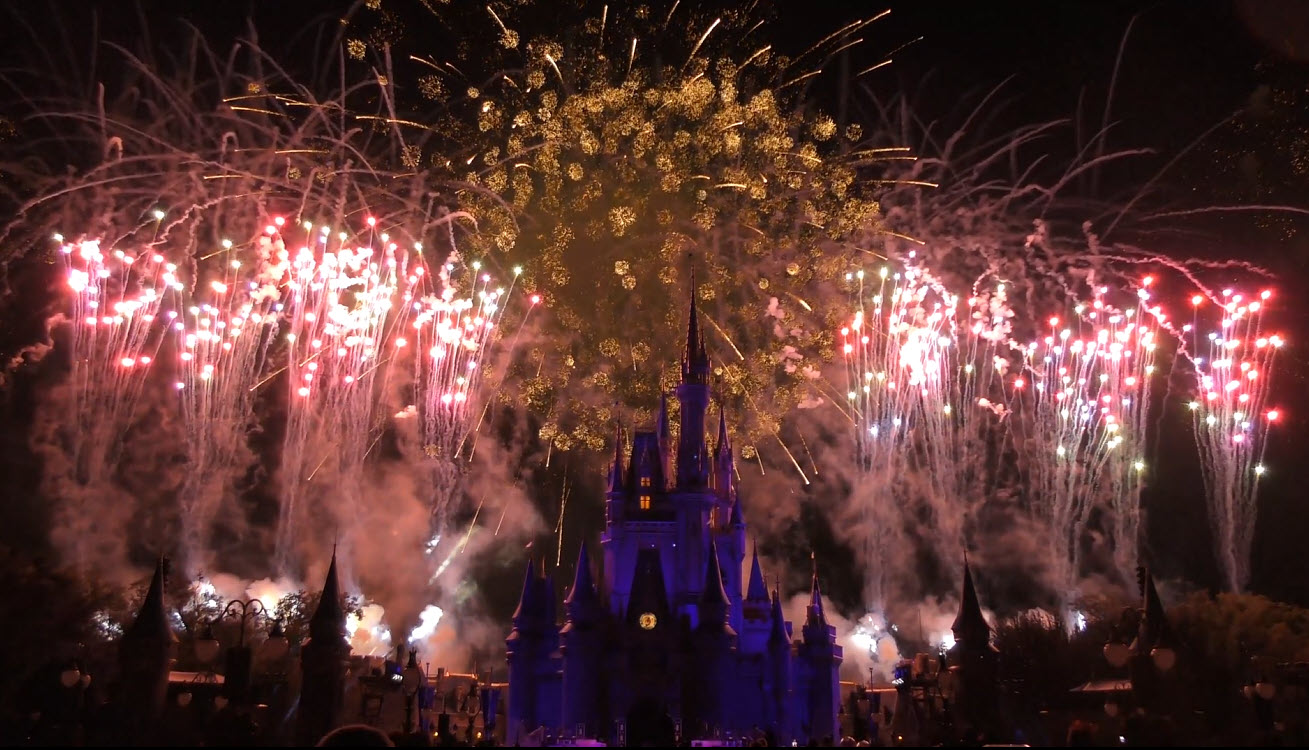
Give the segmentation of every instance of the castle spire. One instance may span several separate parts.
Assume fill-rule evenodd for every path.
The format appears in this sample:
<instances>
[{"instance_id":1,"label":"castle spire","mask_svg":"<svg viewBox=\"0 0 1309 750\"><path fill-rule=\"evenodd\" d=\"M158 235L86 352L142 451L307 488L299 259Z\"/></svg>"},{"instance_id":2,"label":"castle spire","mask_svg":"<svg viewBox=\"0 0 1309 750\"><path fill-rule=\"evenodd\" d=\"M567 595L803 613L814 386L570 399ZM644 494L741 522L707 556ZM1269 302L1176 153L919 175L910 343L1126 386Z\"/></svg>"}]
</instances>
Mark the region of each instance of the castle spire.
<instances>
[{"instance_id":1,"label":"castle spire","mask_svg":"<svg viewBox=\"0 0 1309 750\"><path fill-rule=\"evenodd\" d=\"M700 599L700 618L702 627L726 627L728 612L730 608L730 601L723 586L721 565L719 561L716 542L711 540L709 551L704 584Z\"/></svg>"},{"instance_id":2,"label":"castle spire","mask_svg":"<svg viewBox=\"0 0 1309 750\"><path fill-rule=\"evenodd\" d=\"M686 346L683 359L682 370L683 383L707 384L710 367L705 347L703 336L698 323L697 307L695 300L695 279L694 266L692 266L690 277L690 291L688 324Z\"/></svg>"},{"instance_id":3,"label":"castle spire","mask_svg":"<svg viewBox=\"0 0 1309 750\"><path fill-rule=\"evenodd\" d=\"M337 555L335 546L321 593L319 602L311 618L310 625L311 638L327 640L344 635L346 625L346 615L342 602L342 598L337 569Z\"/></svg>"},{"instance_id":4,"label":"castle spire","mask_svg":"<svg viewBox=\"0 0 1309 750\"><path fill-rule=\"evenodd\" d=\"M609 473L608 492L614 493L622 492L625 485L625 479L623 469L623 432L620 424L615 430L615 448L612 466Z\"/></svg>"},{"instance_id":5,"label":"castle spire","mask_svg":"<svg viewBox=\"0 0 1309 750\"><path fill-rule=\"evenodd\" d=\"M154 639L167 640L175 638L169 625L164 603L165 569L165 560L161 555L158 559L148 590L135 620L123 636L125 640L141 641Z\"/></svg>"},{"instance_id":6,"label":"castle spire","mask_svg":"<svg viewBox=\"0 0 1309 750\"><path fill-rule=\"evenodd\" d=\"M1152 575L1147 568L1141 568L1139 574L1142 579L1144 614L1138 631L1138 647L1147 652L1157 646L1170 645L1171 635L1169 623Z\"/></svg>"},{"instance_id":7,"label":"castle spire","mask_svg":"<svg viewBox=\"0 0 1309 750\"><path fill-rule=\"evenodd\" d=\"M790 643L790 637L786 630L786 624L780 600L780 591L775 585L771 600L771 624L769 638L769 642L775 645Z\"/></svg>"},{"instance_id":8,"label":"castle spire","mask_svg":"<svg viewBox=\"0 0 1309 750\"><path fill-rule=\"evenodd\" d=\"M769 599L768 592L762 574L757 551L757 544L756 542L752 555L751 570L747 590L746 601L767 603Z\"/></svg>"},{"instance_id":9,"label":"castle spire","mask_svg":"<svg viewBox=\"0 0 1309 750\"><path fill-rule=\"evenodd\" d=\"M516 627L520 621L533 615L537 605L538 578L534 558L529 554L526 566L526 570L523 587L518 605L512 617Z\"/></svg>"},{"instance_id":10,"label":"castle spire","mask_svg":"<svg viewBox=\"0 0 1309 750\"><path fill-rule=\"evenodd\" d=\"M586 608L591 607L597 601L597 595L592 576L587 545L583 542L580 546L574 582L567 598L564 603L571 618L574 618Z\"/></svg>"},{"instance_id":11,"label":"castle spire","mask_svg":"<svg viewBox=\"0 0 1309 750\"><path fill-rule=\"evenodd\" d=\"M577 552L577 572L573 574L573 588L568 590L568 598L564 600L565 605L571 606L576 602L584 602L596 598L596 585L590 575L590 556L586 550L586 544L584 541Z\"/></svg>"},{"instance_id":12,"label":"castle spire","mask_svg":"<svg viewBox=\"0 0 1309 750\"><path fill-rule=\"evenodd\" d=\"M715 447L715 458L721 462L725 457L729 462L731 458L731 450L725 417L725 409L720 392L719 398L720 416L717 441Z\"/></svg>"},{"instance_id":13,"label":"castle spire","mask_svg":"<svg viewBox=\"0 0 1309 750\"><path fill-rule=\"evenodd\" d=\"M989 643L991 630L982 613L970 567L965 559L960 609L951 628L957 643L973 646L982 646Z\"/></svg>"},{"instance_id":14,"label":"castle spire","mask_svg":"<svg viewBox=\"0 0 1309 750\"><path fill-rule=\"evenodd\" d=\"M812 569L811 600L807 608L807 624L811 625L816 624L826 625L825 615L823 610L822 597L816 561L816 557L811 553Z\"/></svg>"}]
</instances>

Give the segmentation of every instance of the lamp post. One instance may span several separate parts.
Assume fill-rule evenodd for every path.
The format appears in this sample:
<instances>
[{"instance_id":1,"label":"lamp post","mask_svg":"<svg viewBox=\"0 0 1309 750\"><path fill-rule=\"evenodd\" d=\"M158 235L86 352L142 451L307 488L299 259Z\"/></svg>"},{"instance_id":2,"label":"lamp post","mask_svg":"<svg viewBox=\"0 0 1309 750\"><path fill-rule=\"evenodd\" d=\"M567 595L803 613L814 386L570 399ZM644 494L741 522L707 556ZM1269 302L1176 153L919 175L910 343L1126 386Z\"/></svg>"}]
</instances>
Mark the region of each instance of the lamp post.
<instances>
[{"instance_id":1,"label":"lamp post","mask_svg":"<svg viewBox=\"0 0 1309 750\"><path fill-rule=\"evenodd\" d=\"M246 629L251 622L261 616L267 619L273 619L262 601L257 598L243 600L239 599L230 601L223 610L218 620L236 620L238 636L236 646L228 649L226 656L226 666L224 678L224 694L228 699L240 702L246 699L249 688L253 656L251 649L246 646ZM274 627L266 647L284 656L289 646L285 637L280 631L280 621L274 620ZM213 637L212 630L207 627L205 635L197 644L197 656L203 658L200 650L217 655L214 646L217 642Z\"/></svg>"},{"instance_id":2,"label":"lamp post","mask_svg":"<svg viewBox=\"0 0 1309 750\"><path fill-rule=\"evenodd\" d=\"M404 733L413 733L413 716L416 697L423 680L423 672L416 661L417 648L410 648L408 661L403 671L401 685L406 699Z\"/></svg>"}]
</instances>

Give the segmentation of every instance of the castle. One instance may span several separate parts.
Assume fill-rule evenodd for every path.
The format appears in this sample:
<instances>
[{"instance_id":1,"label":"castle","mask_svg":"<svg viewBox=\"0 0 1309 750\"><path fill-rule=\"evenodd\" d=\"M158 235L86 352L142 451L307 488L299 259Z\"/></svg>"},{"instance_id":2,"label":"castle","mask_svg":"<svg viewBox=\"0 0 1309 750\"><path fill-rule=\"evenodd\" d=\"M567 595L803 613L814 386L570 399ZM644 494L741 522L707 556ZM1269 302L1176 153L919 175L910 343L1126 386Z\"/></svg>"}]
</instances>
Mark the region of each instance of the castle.
<instances>
[{"instance_id":1,"label":"castle","mask_svg":"<svg viewBox=\"0 0 1309 750\"><path fill-rule=\"evenodd\" d=\"M507 717L508 743L541 726L556 736L592 737L621 745L672 744L675 739L704 739L766 730L777 743L838 738L839 668L843 656L833 627L827 624L816 574L800 638L793 640L793 625L783 618L779 590L769 592L753 551L747 583L741 581L747 538L741 498L733 479L734 461L721 408L712 454L706 440L711 368L692 298L680 381L675 394L680 404L678 444L672 445L666 398L662 402L653 430L637 431L627 455L620 430L608 479L602 573L597 586L585 544L579 551L575 577L564 601L564 623L557 624L555 587L551 576L528 560L522 594L506 644L509 675Z\"/></svg>"}]
</instances>

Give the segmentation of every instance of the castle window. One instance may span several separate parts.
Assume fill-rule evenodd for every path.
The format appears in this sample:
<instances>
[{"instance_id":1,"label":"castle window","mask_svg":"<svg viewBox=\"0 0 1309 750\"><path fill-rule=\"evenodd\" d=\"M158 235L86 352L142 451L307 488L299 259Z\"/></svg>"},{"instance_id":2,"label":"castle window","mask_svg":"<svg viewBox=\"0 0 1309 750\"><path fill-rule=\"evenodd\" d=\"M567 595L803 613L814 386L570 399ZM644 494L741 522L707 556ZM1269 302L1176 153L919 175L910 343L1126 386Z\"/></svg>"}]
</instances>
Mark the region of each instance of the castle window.
<instances>
[{"instance_id":1,"label":"castle window","mask_svg":"<svg viewBox=\"0 0 1309 750\"><path fill-rule=\"evenodd\" d=\"M641 487L647 487L645 488L651 487L652 482L650 477L641 477L640 481Z\"/></svg>"},{"instance_id":2,"label":"castle window","mask_svg":"<svg viewBox=\"0 0 1309 750\"><path fill-rule=\"evenodd\" d=\"M641 495L639 499L639 506L641 510L651 510L651 496L647 495Z\"/></svg>"}]
</instances>

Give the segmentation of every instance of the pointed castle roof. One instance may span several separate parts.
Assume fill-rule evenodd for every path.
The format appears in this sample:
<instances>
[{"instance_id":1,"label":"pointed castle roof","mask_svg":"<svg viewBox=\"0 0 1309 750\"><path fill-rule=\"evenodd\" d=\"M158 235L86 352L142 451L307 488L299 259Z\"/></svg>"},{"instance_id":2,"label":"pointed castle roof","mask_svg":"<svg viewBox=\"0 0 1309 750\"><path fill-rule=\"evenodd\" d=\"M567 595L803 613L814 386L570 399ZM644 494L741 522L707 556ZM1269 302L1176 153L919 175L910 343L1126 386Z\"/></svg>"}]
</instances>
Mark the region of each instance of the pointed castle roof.
<instances>
[{"instance_id":1,"label":"pointed castle roof","mask_svg":"<svg viewBox=\"0 0 1309 750\"><path fill-rule=\"evenodd\" d=\"M169 624L164 602L165 584L165 559L161 556L157 561L151 582L136 618L128 630L124 633L123 641L174 641L176 637Z\"/></svg>"},{"instance_id":2,"label":"pointed castle roof","mask_svg":"<svg viewBox=\"0 0 1309 750\"><path fill-rule=\"evenodd\" d=\"M334 547L328 571L325 578L319 602L310 620L309 627L311 639L324 641L345 636L346 630L346 614L343 603L343 598L338 576L336 547Z\"/></svg>"},{"instance_id":3,"label":"pointed castle roof","mask_svg":"<svg viewBox=\"0 0 1309 750\"><path fill-rule=\"evenodd\" d=\"M771 603L770 631L768 641L775 648L784 644L789 645L790 637L786 629L786 624L780 598L780 590L775 587L772 594Z\"/></svg>"},{"instance_id":4,"label":"pointed castle roof","mask_svg":"<svg viewBox=\"0 0 1309 750\"><path fill-rule=\"evenodd\" d=\"M714 450L714 455L716 460L731 459L731 447L729 439L725 416L725 410L720 397L719 402L720 418L717 439Z\"/></svg>"},{"instance_id":5,"label":"pointed castle roof","mask_svg":"<svg viewBox=\"0 0 1309 750\"><path fill-rule=\"evenodd\" d=\"M957 644L980 646L989 643L991 630L983 615L969 564L965 560L960 608L956 618L951 628Z\"/></svg>"},{"instance_id":6,"label":"pointed castle roof","mask_svg":"<svg viewBox=\"0 0 1309 750\"><path fill-rule=\"evenodd\" d=\"M769 595L764 581L758 556L756 543L752 556L751 568L747 588L746 601L768 603Z\"/></svg>"},{"instance_id":7,"label":"pointed castle roof","mask_svg":"<svg viewBox=\"0 0 1309 750\"><path fill-rule=\"evenodd\" d=\"M806 625L827 625L823 608L821 590L815 557L813 567L810 602L806 609Z\"/></svg>"},{"instance_id":8,"label":"pointed castle roof","mask_svg":"<svg viewBox=\"0 0 1309 750\"><path fill-rule=\"evenodd\" d=\"M730 630L727 619L731 604L723 585L721 565L718 556L716 542L711 539L704 583L699 602L700 610L700 628L722 628Z\"/></svg>"},{"instance_id":9,"label":"pointed castle roof","mask_svg":"<svg viewBox=\"0 0 1309 750\"><path fill-rule=\"evenodd\" d=\"M536 562L530 554L526 563L526 568L520 600L512 617L516 627L521 622L535 615L539 605L538 600L539 587Z\"/></svg>"},{"instance_id":10,"label":"pointed castle roof","mask_svg":"<svg viewBox=\"0 0 1309 750\"><path fill-rule=\"evenodd\" d=\"M638 550L631 590L625 620L630 624L637 624L641 614L650 613L657 615L657 622L665 622L669 611L660 553L658 548L647 548Z\"/></svg>"},{"instance_id":11,"label":"pointed castle roof","mask_svg":"<svg viewBox=\"0 0 1309 750\"><path fill-rule=\"evenodd\" d=\"M587 545L583 542L580 546L574 581L568 595L564 603L569 614L570 618L598 602L598 596L592 575Z\"/></svg>"},{"instance_id":12,"label":"pointed castle roof","mask_svg":"<svg viewBox=\"0 0 1309 750\"><path fill-rule=\"evenodd\" d=\"M1139 627L1137 648L1148 652L1155 647L1171 645L1171 629L1152 574L1145 568L1142 575L1143 581L1143 602L1144 616Z\"/></svg>"},{"instance_id":13,"label":"pointed castle roof","mask_svg":"<svg viewBox=\"0 0 1309 750\"><path fill-rule=\"evenodd\" d=\"M614 493L623 491L625 484L625 475L623 467L624 461L623 455L624 439L622 428L616 426L615 447L613 462L609 473L608 492Z\"/></svg>"},{"instance_id":14,"label":"pointed castle roof","mask_svg":"<svg viewBox=\"0 0 1309 750\"><path fill-rule=\"evenodd\" d=\"M683 381L703 384L707 383L710 367L703 337L698 322L697 309L695 301L695 277L693 267L690 276L690 291L688 324L686 344L682 366Z\"/></svg>"}]
</instances>

